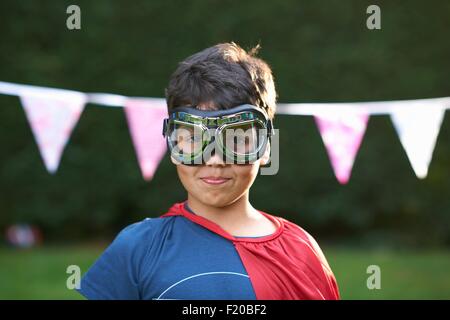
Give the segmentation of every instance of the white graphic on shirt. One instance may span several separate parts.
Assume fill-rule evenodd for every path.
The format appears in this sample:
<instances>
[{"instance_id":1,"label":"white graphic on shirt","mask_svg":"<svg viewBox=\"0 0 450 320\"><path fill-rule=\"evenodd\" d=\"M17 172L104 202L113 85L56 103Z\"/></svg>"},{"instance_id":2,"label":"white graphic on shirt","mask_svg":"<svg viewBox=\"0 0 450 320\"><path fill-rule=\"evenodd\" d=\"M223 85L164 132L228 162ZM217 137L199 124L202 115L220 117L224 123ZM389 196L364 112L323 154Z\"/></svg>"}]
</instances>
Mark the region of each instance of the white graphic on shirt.
<instances>
[{"instance_id":1,"label":"white graphic on shirt","mask_svg":"<svg viewBox=\"0 0 450 320\"><path fill-rule=\"evenodd\" d=\"M249 276L244 274L232 272L227 272L223 271L225 272L212 272L202 273L190 276L183 279L175 283L170 286L159 295L160 296L154 299L155 300L163 300L165 299L161 298L166 292L183 282L184 282L190 279L202 276L217 274L224 274L240 276L244 277L249 278Z\"/></svg>"}]
</instances>

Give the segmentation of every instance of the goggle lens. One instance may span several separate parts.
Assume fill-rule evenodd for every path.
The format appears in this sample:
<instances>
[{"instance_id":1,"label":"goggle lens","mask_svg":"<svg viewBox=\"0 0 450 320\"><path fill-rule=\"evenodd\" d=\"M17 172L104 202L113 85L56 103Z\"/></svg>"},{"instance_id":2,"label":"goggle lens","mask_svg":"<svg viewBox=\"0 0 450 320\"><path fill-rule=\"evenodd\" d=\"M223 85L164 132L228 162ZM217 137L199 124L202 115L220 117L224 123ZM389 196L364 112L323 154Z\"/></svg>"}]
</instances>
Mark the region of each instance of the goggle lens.
<instances>
[{"instance_id":1,"label":"goggle lens","mask_svg":"<svg viewBox=\"0 0 450 320\"><path fill-rule=\"evenodd\" d=\"M243 156L250 155L256 153L260 148L263 141L262 137L260 137L260 130L264 129L259 122L250 122L243 124L237 124L229 125L226 129L221 131L221 135L222 143L226 150L236 155Z\"/></svg>"}]
</instances>

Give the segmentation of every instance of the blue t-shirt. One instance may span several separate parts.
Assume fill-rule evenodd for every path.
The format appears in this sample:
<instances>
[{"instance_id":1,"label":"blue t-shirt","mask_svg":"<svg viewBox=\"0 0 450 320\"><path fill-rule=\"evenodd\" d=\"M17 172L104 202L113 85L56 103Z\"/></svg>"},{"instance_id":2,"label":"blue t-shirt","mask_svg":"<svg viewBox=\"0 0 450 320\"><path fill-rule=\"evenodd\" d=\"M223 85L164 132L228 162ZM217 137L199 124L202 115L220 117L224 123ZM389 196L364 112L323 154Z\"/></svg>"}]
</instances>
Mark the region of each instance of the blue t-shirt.
<instances>
[{"instance_id":1,"label":"blue t-shirt","mask_svg":"<svg viewBox=\"0 0 450 320\"><path fill-rule=\"evenodd\" d=\"M248 275L238 254L230 241L181 216L148 218L123 229L113 242L88 271L82 279L79 292L89 299L235 299L256 299L255 294Z\"/></svg>"},{"instance_id":2,"label":"blue t-shirt","mask_svg":"<svg viewBox=\"0 0 450 320\"><path fill-rule=\"evenodd\" d=\"M237 299L290 299L339 299L339 294L335 278L326 260L314 239L300 227L284 219L260 212L279 227L273 234L259 237L238 237L232 236L215 223L195 214L186 207L186 202L175 204L161 217L144 220L126 227L87 272L81 282L80 293L89 299L212 299L232 300Z\"/></svg>"}]
</instances>

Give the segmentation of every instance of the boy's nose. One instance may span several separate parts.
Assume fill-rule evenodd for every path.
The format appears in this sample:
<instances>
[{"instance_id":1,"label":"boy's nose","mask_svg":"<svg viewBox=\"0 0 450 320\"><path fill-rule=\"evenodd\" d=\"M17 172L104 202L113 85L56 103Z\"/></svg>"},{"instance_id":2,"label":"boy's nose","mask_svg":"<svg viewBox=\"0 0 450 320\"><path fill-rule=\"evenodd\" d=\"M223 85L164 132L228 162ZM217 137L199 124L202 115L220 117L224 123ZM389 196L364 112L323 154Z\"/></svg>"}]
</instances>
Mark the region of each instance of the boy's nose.
<instances>
[{"instance_id":1,"label":"boy's nose","mask_svg":"<svg viewBox=\"0 0 450 320\"><path fill-rule=\"evenodd\" d=\"M220 152L215 152L215 150L212 150L210 156L206 156L205 159L205 165L211 165L209 166L215 165L219 165L224 166L225 164L225 162L222 155L221 156Z\"/></svg>"}]
</instances>

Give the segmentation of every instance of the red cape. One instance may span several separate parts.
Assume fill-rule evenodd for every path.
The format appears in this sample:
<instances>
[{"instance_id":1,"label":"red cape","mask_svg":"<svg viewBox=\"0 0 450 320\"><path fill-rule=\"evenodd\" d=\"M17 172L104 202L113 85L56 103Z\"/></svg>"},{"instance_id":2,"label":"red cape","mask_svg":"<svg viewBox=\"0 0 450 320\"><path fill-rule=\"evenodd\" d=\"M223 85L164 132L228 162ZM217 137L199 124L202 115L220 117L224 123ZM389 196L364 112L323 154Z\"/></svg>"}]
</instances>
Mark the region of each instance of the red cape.
<instances>
[{"instance_id":1,"label":"red cape","mask_svg":"<svg viewBox=\"0 0 450 320\"><path fill-rule=\"evenodd\" d=\"M320 300L324 299L331 300L339 299L338 287L334 276L320 248L314 239L305 231L295 224L283 218L259 211L278 226L277 231L271 235L255 238L238 238L231 235L214 222L185 210L184 202L175 204L161 217L180 215L233 242L238 253L251 280L257 299L266 300L272 299L279 300L288 300L309 299Z\"/></svg>"}]
</instances>

